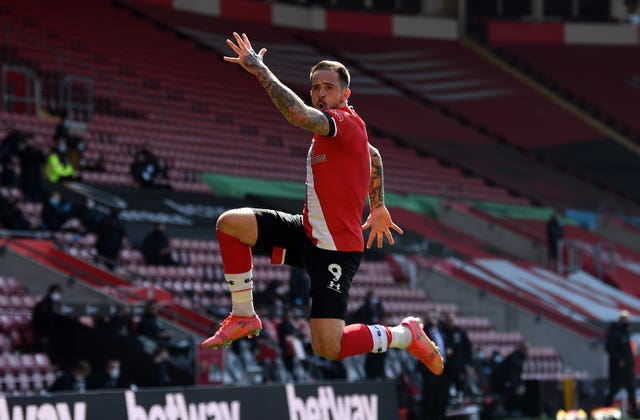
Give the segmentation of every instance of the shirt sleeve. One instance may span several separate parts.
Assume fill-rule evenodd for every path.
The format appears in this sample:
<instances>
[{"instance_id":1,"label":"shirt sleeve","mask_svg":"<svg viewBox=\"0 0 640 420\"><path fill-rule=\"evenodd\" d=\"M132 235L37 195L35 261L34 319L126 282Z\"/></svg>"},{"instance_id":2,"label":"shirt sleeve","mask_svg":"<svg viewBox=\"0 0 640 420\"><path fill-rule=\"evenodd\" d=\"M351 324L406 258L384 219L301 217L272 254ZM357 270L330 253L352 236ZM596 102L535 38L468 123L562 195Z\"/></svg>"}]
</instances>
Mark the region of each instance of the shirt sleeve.
<instances>
[{"instance_id":1,"label":"shirt sleeve","mask_svg":"<svg viewBox=\"0 0 640 420\"><path fill-rule=\"evenodd\" d=\"M329 133L324 137L334 137L336 136L338 131L337 128L336 122L332 114L333 113L322 111L325 116L327 117L329 124L330 128L329 129Z\"/></svg>"}]
</instances>

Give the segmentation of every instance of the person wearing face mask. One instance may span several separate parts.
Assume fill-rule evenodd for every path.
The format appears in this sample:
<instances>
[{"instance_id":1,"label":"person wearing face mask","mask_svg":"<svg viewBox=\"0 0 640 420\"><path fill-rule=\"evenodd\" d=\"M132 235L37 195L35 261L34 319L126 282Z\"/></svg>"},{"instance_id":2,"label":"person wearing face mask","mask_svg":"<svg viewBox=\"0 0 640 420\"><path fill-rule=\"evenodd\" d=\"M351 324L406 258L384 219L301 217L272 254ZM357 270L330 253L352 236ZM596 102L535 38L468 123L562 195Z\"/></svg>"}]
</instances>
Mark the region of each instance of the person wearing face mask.
<instances>
[{"instance_id":1,"label":"person wearing face mask","mask_svg":"<svg viewBox=\"0 0 640 420\"><path fill-rule=\"evenodd\" d=\"M61 180L75 179L75 171L73 166L70 161L67 151L66 139L59 137L55 139L54 146L47 158L45 165L45 176L51 183L55 183Z\"/></svg>"},{"instance_id":2,"label":"person wearing face mask","mask_svg":"<svg viewBox=\"0 0 640 420\"><path fill-rule=\"evenodd\" d=\"M31 133L26 134L23 142L18 150L18 155L20 162L21 173L20 182L20 186L25 202L40 202L42 198L42 186L43 178L42 167L46 160L43 152L37 147L36 140L36 136Z\"/></svg>"},{"instance_id":3,"label":"person wearing face mask","mask_svg":"<svg viewBox=\"0 0 640 420\"><path fill-rule=\"evenodd\" d=\"M70 391L82 393L86 392L87 388L87 379L91 373L91 366L86 360L78 360L72 367L70 371L64 372L59 376L57 378L49 389L50 392L63 391Z\"/></svg>"},{"instance_id":4,"label":"person wearing face mask","mask_svg":"<svg viewBox=\"0 0 640 420\"><path fill-rule=\"evenodd\" d=\"M61 194L54 190L50 195L49 199L44 202L42 208L41 212L42 226L43 230L56 231L60 230L69 217L71 209L71 204L68 202L63 200Z\"/></svg>"},{"instance_id":5,"label":"person wearing face mask","mask_svg":"<svg viewBox=\"0 0 640 420\"><path fill-rule=\"evenodd\" d=\"M444 419L449 397L449 382L447 376L443 375L436 375L422 365L418 365L418 369L422 376L423 382L421 392L422 397L420 401L421 419L430 420L435 420ZM429 311L425 316L424 330L426 334L440 349L447 349L447 335L438 320L438 315ZM443 358L445 365L445 372L447 368L446 354Z\"/></svg>"},{"instance_id":6,"label":"person wearing face mask","mask_svg":"<svg viewBox=\"0 0 640 420\"><path fill-rule=\"evenodd\" d=\"M32 313L31 323L36 336L36 341L40 350L45 351L47 350L49 341L49 333L50 335L53 320L53 316L57 313L57 307L61 304L62 298L62 290L61 286L57 284L53 284L49 288L46 294L35 306Z\"/></svg>"},{"instance_id":7,"label":"person wearing face mask","mask_svg":"<svg viewBox=\"0 0 640 420\"><path fill-rule=\"evenodd\" d=\"M629 312L626 310L622 310L618 320L609 327L606 338L606 350L609 356L609 385L605 400L605 406L612 406L614 397L620 388L626 389L630 406L631 417L639 418L635 395L634 358L630 336L629 327Z\"/></svg>"},{"instance_id":8,"label":"person wearing face mask","mask_svg":"<svg viewBox=\"0 0 640 420\"><path fill-rule=\"evenodd\" d=\"M90 387L93 389L113 389L126 387L122 381L121 372L121 364L119 360L114 358L111 358L106 361L104 370L95 374L90 381Z\"/></svg>"}]
</instances>

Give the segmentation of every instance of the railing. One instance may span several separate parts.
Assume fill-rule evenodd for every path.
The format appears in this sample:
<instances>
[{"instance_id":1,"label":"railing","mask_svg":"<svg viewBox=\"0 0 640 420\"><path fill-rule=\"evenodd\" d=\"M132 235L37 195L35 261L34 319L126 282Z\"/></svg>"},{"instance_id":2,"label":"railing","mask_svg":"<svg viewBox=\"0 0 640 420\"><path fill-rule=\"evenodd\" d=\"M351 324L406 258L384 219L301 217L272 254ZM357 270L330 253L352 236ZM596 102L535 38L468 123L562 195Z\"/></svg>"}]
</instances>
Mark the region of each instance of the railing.
<instances>
[{"instance_id":1,"label":"railing","mask_svg":"<svg viewBox=\"0 0 640 420\"><path fill-rule=\"evenodd\" d=\"M37 116L41 108L41 86L40 81L35 72L31 69L25 66L14 65L5 63L2 67L2 111L15 112L20 105L24 108L24 113ZM17 92L11 81L11 74L22 79L22 93Z\"/></svg>"},{"instance_id":2,"label":"railing","mask_svg":"<svg viewBox=\"0 0 640 420\"><path fill-rule=\"evenodd\" d=\"M58 73L64 74L64 65L65 61L71 62L78 67L95 73L109 82L112 98L115 99L119 90L137 95L147 100L149 104L161 108L162 122L167 124L167 107L165 103L164 98L143 92L134 86L120 80L115 79L110 74L88 65L85 61L74 58L47 41L43 38L35 38L24 32L17 32L14 28L7 24L4 25L4 47L8 49L11 45L13 33L17 33L26 41L35 45L39 45L47 49L56 59ZM72 77L78 78L85 77L80 75L73 75ZM93 113L93 103L91 110Z\"/></svg>"}]
</instances>

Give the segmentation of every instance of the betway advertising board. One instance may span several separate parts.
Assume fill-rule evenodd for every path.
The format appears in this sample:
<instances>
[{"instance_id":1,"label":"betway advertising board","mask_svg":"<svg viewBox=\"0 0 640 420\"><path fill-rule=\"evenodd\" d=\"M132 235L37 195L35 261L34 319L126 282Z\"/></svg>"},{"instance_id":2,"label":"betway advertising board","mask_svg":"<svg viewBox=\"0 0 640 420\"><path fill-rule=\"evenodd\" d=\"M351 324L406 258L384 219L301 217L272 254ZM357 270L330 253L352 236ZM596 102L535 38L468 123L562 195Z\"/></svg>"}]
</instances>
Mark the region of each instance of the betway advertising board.
<instances>
[{"instance_id":1,"label":"betway advertising board","mask_svg":"<svg viewBox=\"0 0 640 420\"><path fill-rule=\"evenodd\" d=\"M283 385L248 387L229 387L174 389L165 388L152 390L75 394L62 394L34 397L0 397L0 420L201 420L379 420L398 420L396 388L393 382L363 382L359 383L331 383L308 385Z\"/></svg>"}]
</instances>

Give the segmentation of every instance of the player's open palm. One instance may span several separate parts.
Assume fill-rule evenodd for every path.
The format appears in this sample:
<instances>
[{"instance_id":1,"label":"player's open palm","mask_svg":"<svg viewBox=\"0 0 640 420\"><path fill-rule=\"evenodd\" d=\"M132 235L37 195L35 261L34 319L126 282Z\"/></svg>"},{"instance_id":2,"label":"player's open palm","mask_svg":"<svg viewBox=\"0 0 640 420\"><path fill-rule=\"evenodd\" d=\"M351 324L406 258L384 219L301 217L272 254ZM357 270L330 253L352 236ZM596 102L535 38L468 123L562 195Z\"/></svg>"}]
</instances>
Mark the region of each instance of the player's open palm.
<instances>
[{"instance_id":1,"label":"player's open palm","mask_svg":"<svg viewBox=\"0 0 640 420\"><path fill-rule=\"evenodd\" d=\"M395 242L390 229L395 230L398 234L403 234L403 230L392 221L390 214L387 208L383 205L372 209L366 221L362 226L363 231L371 227L371 231L367 241L367 249L371 248L374 240L377 240L377 247L380 248L383 246L384 235L392 246Z\"/></svg>"},{"instance_id":2,"label":"player's open palm","mask_svg":"<svg viewBox=\"0 0 640 420\"><path fill-rule=\"evenodd\" d=\"M249 40L248 36L244 33L241 35L236 32L232 32L236 43L229 39L225 40L229 46L238 56L236 57L230 57L226 56L222 58L228 62L235 63L240 65L251 74L256 74L259 68L262 64L263 57L267 50L266 48L262 48L257 54L253 49Z\"/></svg>"}]
</instances>

